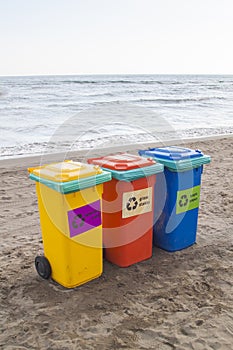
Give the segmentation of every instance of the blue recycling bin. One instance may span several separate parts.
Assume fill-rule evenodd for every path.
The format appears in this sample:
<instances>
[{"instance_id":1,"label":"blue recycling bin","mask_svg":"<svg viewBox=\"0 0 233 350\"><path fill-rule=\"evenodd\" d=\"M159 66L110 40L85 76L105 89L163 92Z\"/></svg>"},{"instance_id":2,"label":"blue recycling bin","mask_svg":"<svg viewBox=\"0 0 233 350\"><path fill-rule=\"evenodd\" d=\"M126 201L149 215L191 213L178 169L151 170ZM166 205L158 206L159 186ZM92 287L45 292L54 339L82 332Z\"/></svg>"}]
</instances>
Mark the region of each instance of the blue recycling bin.
<instances>
[{"instance_id":1,"label":"blue recycling bin","mask_svg":"<svg viewBox=\"0 0 233 350\"><path fill-rule=\"evenodd\" d=\"M140 150L139 155L147 157L151 157L164 165L164 173L157 174L157 180L155 186L155 193L154 198L155 202L154 211L153 241L155 245L167 251L177 251L188 247L196 242L196 237L201 184L201 177L203 170L203 165L209 163L211 160L210 156L204 154L199 150L194 150L187 148L172 146L171 147L151 148L147 150Z\"/></svg>"}]
</instances>

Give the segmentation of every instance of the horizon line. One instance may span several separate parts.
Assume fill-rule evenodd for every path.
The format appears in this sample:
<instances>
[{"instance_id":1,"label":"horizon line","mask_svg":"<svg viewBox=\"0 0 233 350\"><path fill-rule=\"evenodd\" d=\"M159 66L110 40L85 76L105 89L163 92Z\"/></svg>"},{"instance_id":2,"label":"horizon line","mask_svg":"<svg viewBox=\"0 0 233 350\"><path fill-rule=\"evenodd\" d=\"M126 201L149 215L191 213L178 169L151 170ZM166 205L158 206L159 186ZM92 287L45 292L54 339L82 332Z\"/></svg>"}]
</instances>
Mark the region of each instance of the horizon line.
<instances>
[{"instance_id":1,"label":"horizon line","mask_svg":"<svg viewBox=\"0 0 233 350\"><path fill-rule=\"evenodd\" d=\"M33 74L5 75L1 75L0 73L0 78L13 77L52 77L73 76L233 76L233 74L231 73L71 73L67 74Z\"/></svg>"}]
</instances>

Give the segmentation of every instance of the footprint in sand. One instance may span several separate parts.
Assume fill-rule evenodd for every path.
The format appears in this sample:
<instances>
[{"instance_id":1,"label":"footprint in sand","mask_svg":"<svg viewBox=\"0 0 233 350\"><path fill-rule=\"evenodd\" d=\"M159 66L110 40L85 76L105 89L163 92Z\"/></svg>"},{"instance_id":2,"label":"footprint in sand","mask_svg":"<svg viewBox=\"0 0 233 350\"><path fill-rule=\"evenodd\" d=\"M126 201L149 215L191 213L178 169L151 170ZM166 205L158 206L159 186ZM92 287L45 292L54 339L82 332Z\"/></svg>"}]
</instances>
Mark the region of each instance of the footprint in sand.
<instances>
[{"instance_id":1,"label":"footprint in sand","mask_svg":"<svg viewBox=\"0 0 233 350\"><path fill-rule=\"evenodd\" d=\"M4 200L9 200L13 198L11 197L3 196L1 199Z\"/></svg>"},{"instance_id":2,"label":"footprint in sand","mask_svg":"<svg viewBox=\"0 0 233 350\"><path fill-rule=\"evenodd\" d=\"M198 292L199 293L205 293L209 291L210 289L210 285L208 283L204 282L196 282L193 286L194 291Z\"/></svg>"}]
</instances>

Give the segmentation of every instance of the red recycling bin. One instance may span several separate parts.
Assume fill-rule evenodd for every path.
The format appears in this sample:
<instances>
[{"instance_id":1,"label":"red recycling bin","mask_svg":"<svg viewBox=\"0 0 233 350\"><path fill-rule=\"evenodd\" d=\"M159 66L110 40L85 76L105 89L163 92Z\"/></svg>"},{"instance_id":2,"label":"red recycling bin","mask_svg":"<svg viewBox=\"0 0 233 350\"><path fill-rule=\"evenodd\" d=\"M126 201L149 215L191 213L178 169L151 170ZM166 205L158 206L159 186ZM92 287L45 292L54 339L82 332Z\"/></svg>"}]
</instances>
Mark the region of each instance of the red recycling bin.
<instances>
[{"instance_id":1,"label":"red recycling bin","mask_svg":"<svg viewBox=\"0 0 233 350\"><path fill-rule=\"evenodd\" d=\"M125 153L90 159L87 162L98 165L112 173L112 180L104 184L102 212L103 218L103 242L105 250L105 258L109 261L121 267L126 267L149 258L152 256L153 213L154 209L154 187L156 180L156 173L163 171L163 166L150 159L146 159L138 156Z\"/></svg>"}]
</instances>

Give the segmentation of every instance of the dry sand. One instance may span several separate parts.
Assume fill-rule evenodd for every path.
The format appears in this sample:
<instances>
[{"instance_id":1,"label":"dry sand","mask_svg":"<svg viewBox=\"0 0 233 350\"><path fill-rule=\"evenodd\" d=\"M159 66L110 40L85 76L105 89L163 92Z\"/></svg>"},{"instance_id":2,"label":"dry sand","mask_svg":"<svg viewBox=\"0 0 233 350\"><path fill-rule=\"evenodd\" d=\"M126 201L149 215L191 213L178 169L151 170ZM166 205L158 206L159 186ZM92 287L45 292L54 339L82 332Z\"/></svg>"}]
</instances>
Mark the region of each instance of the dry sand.
<instances>
[{"instance_id":1,"label":"dry sand","mask_svg":"<svg viewBox=\"0 0 233 350\"><path fill-rule=\"evenodd\" d=\"M0 316L0 349L8 350L15 349L83 349L145 349L168 350L175 349L216 350L233 348L233 276L232 272L233 250L233 198L232 194L233 164L233 137L188 143L188 146L201 149L212 156L212 163L206 166L203 173L197 244L187 249L172 254L154 247L152 258L128 268L119 268L105 261L103 275L98 279L72 290L65 289L54 282L41 279L34 270L34 259L36 255L43 254L35 184L27 179L26 162L21 161L0 162L1 184L0 190L1 206L0 222L1 230L0 280L1 284L0 297L1 301Z\"/></svg>"}]
</instances>

